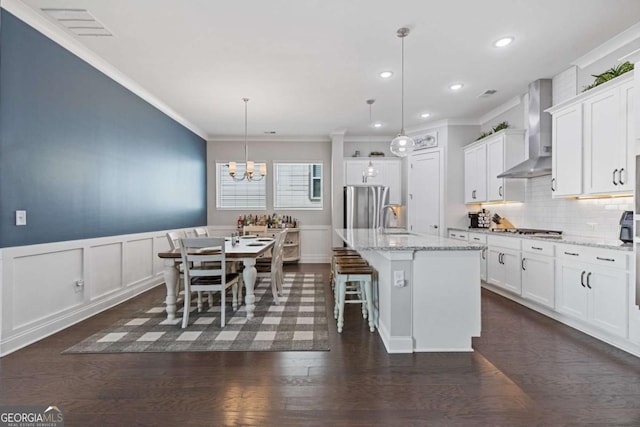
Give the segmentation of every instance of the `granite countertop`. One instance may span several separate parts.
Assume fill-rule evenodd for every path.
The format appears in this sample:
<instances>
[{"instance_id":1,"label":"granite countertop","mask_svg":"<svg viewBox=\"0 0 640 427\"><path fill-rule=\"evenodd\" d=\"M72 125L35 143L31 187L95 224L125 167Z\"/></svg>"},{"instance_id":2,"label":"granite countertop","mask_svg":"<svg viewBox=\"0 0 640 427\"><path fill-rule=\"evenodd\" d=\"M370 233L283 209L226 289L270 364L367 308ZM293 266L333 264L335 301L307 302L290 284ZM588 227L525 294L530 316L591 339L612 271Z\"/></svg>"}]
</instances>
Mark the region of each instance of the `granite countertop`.
<instances>
[{"instance_id":1,"label":"granite countertop","mask_svg":"<svg viewBox=\"0 0 640 427\"><path fill-rule=\"evenodd\" d=\"M466 250L481 250L485 248L485 245L463 242L456 240L443 237L417 234L404 231L394 230L388 230L384 231L375 229L335 229L336 233L351 247L357 250L405 251L436 251L451 250L455 251Z\"/></svg>"},{"instance_id":2,"label":"granite countertop","mask_svg":"<svg viewBox=\"0 0 640 427\"><path fill-rule=\"evenodd\" d=\"M515 237L523 239L540 240L554 243L575 245L617 250L624 251L633 251L633 245L629 243L625 244L619 240L575 235L567 234L563 234L561 238L548 238L536 236L530 236L504 232L493 232L489 229L463 228L457 228L449 228L449 230L461 231L491 235L510 237Z\"/></svg>"}]
</instances>

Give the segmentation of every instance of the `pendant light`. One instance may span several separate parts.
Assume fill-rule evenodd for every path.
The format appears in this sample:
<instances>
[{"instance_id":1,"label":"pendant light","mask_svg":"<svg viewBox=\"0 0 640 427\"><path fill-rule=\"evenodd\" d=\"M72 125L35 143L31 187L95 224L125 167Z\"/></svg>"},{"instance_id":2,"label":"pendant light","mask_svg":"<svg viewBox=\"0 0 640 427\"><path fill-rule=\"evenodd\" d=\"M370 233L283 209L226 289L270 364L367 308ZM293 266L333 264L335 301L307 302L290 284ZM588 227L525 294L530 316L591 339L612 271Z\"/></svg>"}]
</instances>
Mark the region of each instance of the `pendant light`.
<instances>
[{"instance_id":1,"label":"pendant light","mask_svg":"<svg viewBox=\"0 0 640 427\"><path fill-rule=\"evenodd\" d=\"M414 140L406 135L405 136L404 123L404 38L408 36L410 30L404 27L397 30L397 36L402 40L402 54L401 83L401 129L397 137L392 140L390 144L390 151L395 155L399 157L405 157L413 151L415 144Z\"/></svg>"},{"instance_id":2,"label":"pendant light","mask_svg":"<svg viewBox=\"0 0 640 427\"><path fill-rule=\"evenodd\" d=\"M255 174L255 162L248 160L247 126L247 104L250 98L243 98L245 105L245 127L244 132L245 154L245 171L242 176L237 176L237 162L228 162L228 173L234 181L241 181L246 179L248 181L261 181L266 175L266 164L260 164L259 167L258 174Z\"/></svg>"},{"instance_id":3,"label":"pendant light","mask_svg":"<svg viewBox=\"0 0 640 427\"><path fill-rule=\"evenodd\" d=\"M363 177L363 182L365 183L367 182L367 178L371 178L376 176L378 175L378 171L373 165L371 160L369 160L369 162L368 166L364 168L362 173ZM369 121L371 124L372 114L372 106L375 101L374 99L370 99L366 100L366 102L369 106Z\"/></svg>"}]
</instances>

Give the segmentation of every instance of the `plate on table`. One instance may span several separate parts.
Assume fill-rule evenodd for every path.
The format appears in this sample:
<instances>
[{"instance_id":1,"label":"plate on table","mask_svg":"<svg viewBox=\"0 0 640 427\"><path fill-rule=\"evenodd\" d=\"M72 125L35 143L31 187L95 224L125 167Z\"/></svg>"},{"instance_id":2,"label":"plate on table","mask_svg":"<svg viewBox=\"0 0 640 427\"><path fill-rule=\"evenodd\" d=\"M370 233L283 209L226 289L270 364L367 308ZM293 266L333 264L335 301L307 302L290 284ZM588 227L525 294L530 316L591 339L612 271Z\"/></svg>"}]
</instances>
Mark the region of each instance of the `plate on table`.
<instances>
[{"instance_id":1,"label":"plate on table","mask_svg":"<svg viewBox=\"0 0 640 427\"><path fill-rule=\"evenodd\" d=\"M246 245L248 246L265 246L265 243L250 243L248 244Z\"/></svg>"},{"instance_id":2,"label":"plate on table","mask_svg":"<svg viewBox=\"0 0 640 427\"><path fill-rule=\"evenodd\" d=\"M256 235L244 235L246 236L241 236L240 239L254 239L258 236Z\"/></svg>"}]
</instances>

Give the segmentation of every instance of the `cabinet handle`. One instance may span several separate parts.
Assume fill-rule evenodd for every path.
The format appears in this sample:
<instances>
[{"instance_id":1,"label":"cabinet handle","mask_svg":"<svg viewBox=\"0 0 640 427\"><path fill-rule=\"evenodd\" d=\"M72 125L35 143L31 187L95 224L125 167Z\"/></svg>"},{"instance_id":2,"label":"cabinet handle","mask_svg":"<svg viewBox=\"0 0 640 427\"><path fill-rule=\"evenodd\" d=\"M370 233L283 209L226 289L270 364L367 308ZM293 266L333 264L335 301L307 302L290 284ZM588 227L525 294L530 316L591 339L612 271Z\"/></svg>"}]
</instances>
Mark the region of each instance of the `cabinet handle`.
<instances>
[{"instance_id":1,"label":"cabinet handle","mask_svg":"<svg viewBox=\"0 0 640 427\"><path fill-rule=\"evenodd\" d=\"M498 190L498 193L500 197L503 197L503 186L500 186Z\"/></svg>"},{"instance_id":2,"label":"cabinet handle","mask_svg":"<svg viewBox=\"0 0 640 427\"><path fill-rule=\"evenodd\" d=\"M556 184L556 178L552 178L551 183L551 188L552 192L555 191L556 191L555 182Z\"/></svg>"},{"instance_id":3,"label":"cabinet handle","mask_svg":"<svg viewBox=\"0 0 640 427\"><path fill-rule=\"evenodd\" d=\"M499 260L500 264L504 265L504 253L500 253L499 256Z\"/></svg>"},{"instance_id":4,"label":"cabinet handle","mask_svg":"<svg viewBox=\"0 0 640 427\"><path fill-rule=\"evenodd\" d=\"M538 250L542 250L544 249L540 247L536 247L532 246L531 249Z\"/></svg>"},{"instance_id":5,"label":"cabinet handle","mask_svg":"<svg viewBox=\"0 0 640 427\"><path fill-rule=\"evenodd\" d=\"M582 271L581 276L581 283L582 287L586 287L584 281L584 276L586 272L587 271Z\"/></svg>"},{"instance_id":6,"label":"cabinet handle","mask_svg":"<svg viewBox=\"0 0 640 427\"><path fill-rule=\"evenodd\" d=\"M611 258L606 258L597 256L596 259L604 261L613 262L615 262L615 259Z\"/></svg>"},{"instance_id":7,"label":"cabinet handle","mask_svg":"<svg viewBox=\"0 0 640 427\"><path fill-rule=\"evenodd\" d=\"M578 253L568 252L564 251L564 254L572 256L579 256L579 254Z\"/></svg>"},{"instance_id":8,"label":"cabinet handle","mask_svg":"<svg viewBox=\"0 0 640 427\"><path fill-rule=\"evenodd\" d=\"M522 258L521 263L521 267L523 271L526 271L525 264L525 262L526 258Z\"/></svg>"},{"instance_id":9,"label":"cabinet handle","mask_svg":"<svg viewBox=\"0 0 640 427\"><path fill-rule=\"evenodd\" d=\"M486 248L484 249L482 249L481 254L481 258L484 260L486 260Z\"/></svg>"},{"instance_id":10,"label":"cabinet handle","mask_svg":"<svg viewBox=\"0 0 640 427\"><path fill-rule=\"evenodd\" d=\"M620 185L624 185L625 183L626 182L622 180L622 174L625 169L623 168L621 168L618 174L619 182ZM626 174L625 175L626 177Z\"/></svg>"},{"instance_id":11,"label":"cabinet handle","mask_svg":"<svg viewBox=\"0 0 640 427\"><path fill-rule=\"evenodd\" d=\"M431 227L435 229L438 229L438 225L432 225Z\"/></svg>"},{"instance_id":12,"label":"cabinet handle","mask_svg":"<svg viewBox=\"0 0 640 427\"><path fill-rule=\"evenodd\" d=\"M476 199L476 190L473 190L472 193L472 199Z\"/></svg>"},{"instance_id":13,"label":"cabinet handle","mask_svg":"<svg viewBox=\"0 0 640 427\"><path fill-rule=\"evenodd\" d=\"M593 289L592 288L590 285L590 277L592 274L592 272L590 272L587 274L586 281L587 286L589 289Z\"/></svg>"},{"instance_id":14,"label":"cabinet handle","mask_svg":"<svg viewBox=\"0 0 640 427\"><path fill-rule=\"evenodd\" d=\"M618 185L618 182L616 182L616 174L618 171L618 169L615 169L613 172L613 177L612 181L614 185Z\"/></svg>"},{"instance_id":15,"label":"cabinet handle","mask_svg":"<svg viewBox=\"0 0 640 427\"><path fill-rule=\"evenodd\" d=\"M480 239L481 238L475 237L473 237L473 240L479 241Z\"/></svg>"}]
</instances>

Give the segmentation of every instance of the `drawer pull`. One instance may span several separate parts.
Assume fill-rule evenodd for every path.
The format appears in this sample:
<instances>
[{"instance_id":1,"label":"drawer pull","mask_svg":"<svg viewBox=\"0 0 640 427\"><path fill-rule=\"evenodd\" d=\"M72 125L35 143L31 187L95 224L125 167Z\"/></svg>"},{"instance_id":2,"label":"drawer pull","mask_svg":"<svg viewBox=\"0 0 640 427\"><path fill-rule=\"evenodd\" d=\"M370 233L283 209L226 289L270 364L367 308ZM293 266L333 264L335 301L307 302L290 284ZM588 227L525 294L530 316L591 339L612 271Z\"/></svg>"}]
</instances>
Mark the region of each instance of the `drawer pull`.
<instances>
[{"instance_id":1,"label":"drawer pull","mask_svg":"<svg viewBox=\"0 0 640 427\"><path fill-rule=\"evenodd\" d=\"M572 256L579 256L579 254L578 253L568 252L565 251L564 254Z\"/></svg>"},{"instance_id":2,"label":"drawer pull","mask_svg":"<svg viewBox=\"0 0 640 427\"><path fill-rule=\"evenodd\" d=\"M584 289L586 287L584 281L584 276L586 272L587 271L582 271L581 276L581 284Z\"/></svg>"},{"instance_id":3,"label":"drawer pull","mask_svg":"<svg viewBox=\"0 0 640 427\"><path fill-rule=\"evenodd\" d=\"M481 238L475 237L473 237L473 240L479 241L480 239Z\"/></svg>"},{"instance_id":4,"label":"drawer pull","mask_svg":"<svg viewBox=\"0 0 640 427\"><path fill-rule=\"evenodd\" d=\"M614 262L615 262L615 259L611 258L596 257L596 259L603 261Z\"/></svg>"},{"instance_id":5,"label":"drawer pull","mask_svg":"<svg viewBox=\"0 0 640 427\"><path fill-rule=\"evenodd\" d=\"M538 250L543 250L543 248L539 247L531 246L531 249Z\"/></svg>"}]
</instances>

